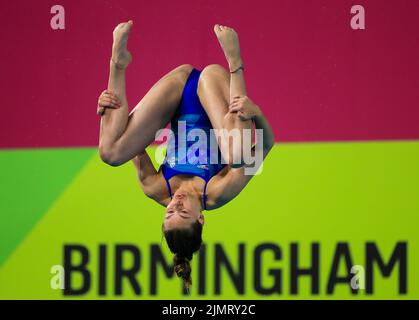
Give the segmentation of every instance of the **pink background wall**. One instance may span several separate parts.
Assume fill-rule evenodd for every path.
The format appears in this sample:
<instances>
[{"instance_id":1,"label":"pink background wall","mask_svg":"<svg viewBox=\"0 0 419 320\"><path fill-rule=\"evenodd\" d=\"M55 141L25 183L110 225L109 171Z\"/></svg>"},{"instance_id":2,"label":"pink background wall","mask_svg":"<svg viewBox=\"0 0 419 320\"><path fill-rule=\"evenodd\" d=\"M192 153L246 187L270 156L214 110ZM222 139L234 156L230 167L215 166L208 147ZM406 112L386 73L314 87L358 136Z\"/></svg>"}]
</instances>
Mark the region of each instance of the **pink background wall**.
<instances>
[{"instance_id":1,"label":"pink background wall","mask_svg":"<svg viewBox=\"0 0 419 320\"><path fill-rule=\"evenodd\" d=\"M201 69L208 64L217 63L227 66L213 31L213 25L217 23L233 26L239 34L246 69L245 73L249 96L262 107L274 128L278 142L401 139L419 139L419 0L361 0L357 1L335 0L228 1L210 0L206 1L64 0L10 1L2 0L0 4L2 73L0 84L3 93L0 121L0 148L80 146L95 146L98 140L99 120L95 113L98 94L106 87L113 29L120 22L132 18L135 23L129 46L134 58L127 75L127 92L131 109L159 78L177 65L187 63ZM350 7L355 4L363 4L366 10L366 31L355 31L350 28ZM66 30L53 31L50 26L50 8L57 3L66 8Z\"/></svg>"}]
</instances>

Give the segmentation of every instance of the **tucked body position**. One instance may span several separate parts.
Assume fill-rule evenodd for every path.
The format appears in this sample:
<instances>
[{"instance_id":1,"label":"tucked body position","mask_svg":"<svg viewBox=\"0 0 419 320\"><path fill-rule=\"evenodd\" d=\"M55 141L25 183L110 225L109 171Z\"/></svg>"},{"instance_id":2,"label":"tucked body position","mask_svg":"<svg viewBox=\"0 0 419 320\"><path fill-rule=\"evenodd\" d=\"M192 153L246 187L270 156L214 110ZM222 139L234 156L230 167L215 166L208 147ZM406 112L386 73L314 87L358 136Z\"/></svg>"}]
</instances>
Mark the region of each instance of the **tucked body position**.
<instances>
[{"instance_id":1,"label":"tucked body position","mask_svg":"<svg viewBox=\"0 0 419 320\"><path fill-rule=\"evenodd\" d=\"M247 95L244 77L244 68L241 56L238 36L235 30L229 27L218 25L214 25L214 32L228 62L229 71L217 64L211 64L200 70L189 64L180 65L157 81L130 113L126 96L125 81L126 70L133 58L127 47L128 38L133 26L133 21L128 21L117 26L113 33L113 44L108 87L99 97L97 112L101 117L99 153L102 160L112 166L118 166L132 160L136 168L139 183L145 195L165 207L165 213L162 228L167 243L174 256L174 269L178 276L182 278L185 288L189 288L191 284L191 274L190 261L194 253L199 250L202 242L202 232L205 221L204 211L220 208L238 195L254 175L245 170L252 166L254 172L262 164L257 162L250 164L243 160L254 158L256 152L260 150L262 162L274 144L274 138L272 130L261 109ZM170 122L172 132L164 161L157 171L145 149L156 140L156 134L166 127ZM190 149L197 146L192 142L179 139L197 131L203 133L207 140L205 146L197 149L207 151L196 156L196 148L191 155ZM252 143L249 148L245 142L247 132L252 132ZM217 141L217 149L211 148L210 139Z\"/></svg>"}]
</instances>

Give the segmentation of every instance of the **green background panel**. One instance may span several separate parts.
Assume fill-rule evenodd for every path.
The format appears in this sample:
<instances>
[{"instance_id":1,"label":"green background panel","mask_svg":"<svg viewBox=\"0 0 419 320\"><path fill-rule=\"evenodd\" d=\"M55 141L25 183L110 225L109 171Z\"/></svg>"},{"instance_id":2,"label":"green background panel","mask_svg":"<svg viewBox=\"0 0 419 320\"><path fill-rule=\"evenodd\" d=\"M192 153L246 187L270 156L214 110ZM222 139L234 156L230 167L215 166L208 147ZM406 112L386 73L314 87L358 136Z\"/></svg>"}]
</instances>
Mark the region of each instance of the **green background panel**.
<instances>
[{"instance_id":1,"label":"green background panel","mask_svg":"<svg viewBox=\"0 0 419 320\"><path fill-rule=\"evenodd\" d=\"M16 150L0 151L0 165L1 169L0 190L0 266L19 243L48 209L72 179L95 152L93 149L58 149L54 150L30 150L20 151Z\"/></svg>"},{"instance_id":2,"label":"green background panel","mask_svg":"<svg viewBox=\"0 0 419 320\"><path fill-rule=\"evenodd\" d=\"M419 298L419 279L416 271L419 267L419 235L417 231L419 207L419 142L407 142L328 143L320 144L281 144L275 146L266 161L261 175L255 177L235 200L218 210L207 212L203 238L207 246L207 295L197 295L197 256L192 261L193 285L191 299L282 299L295 298L310 299L327 298L336 299L370 299ZM146 299L182 299L180 281L174 277L170 279L165 277L162 268L158 270L158 295L150 297L150 244L160 244L164 209L143 195L136 180L135 169L130 163L118 168L105 166L92 148L90 159L63 191L54 194L55 200L51 206L45 206L42 218L3 264L0 270L0 298L65 299L60 290L51 290L51 266L63 264L63 244L82 244L88 248L91 260L88 267L92 274L92 287L86 295L74 298L115 298L113 291L114 250L116 244L135 244L141 251L142 267L137 278L144 292L137 297L125 282L123 298ZM357 296L350 295L347 285L338 285L333 295L325 293L336 243L341 241L349 244L354 264L365 265L365 242L375 241L384 259L388 260L397 241L408 241L408 295L399 295L397 289L397 267L390 278L385 279L377 272L375 277L374 294L370 296L362 292ZM309 279L300 279L299 295L290 295L290 242L298 242L300 249L300 264L305 267L309 263L311 242L320 242L320 295L311 295ZM214 247L216 243L221 243L234 267L238 267L237 255L239 242L246 245L245 295L238 295L226 272L222 272L222 294L218 297L214 292ZM282 251L282 259L276 262L270 252L263 255L263 284L273 283L268 269L277 268L282 269L282 293L269 296L258 295L253 288L253 251L256 246L265 242L278 244ZM108 293L103 297L97 295L98 244L106 244L108 251ZM2 221L23 204L12 203L2 207ZM21 153L29 162L44 151ZM169 263L172 257L164 241L161 246ZM3 165L4 170L11 175L16 166ZM33 195L31 202L44 201ZM25 220L27 216L21 215L14 221ZM2 235L2 241L8 242L9 236ZM65 161L51 157L50 162ZM30 182L21 181L22 189ZM13 235L15 230L9 228L8 234ZM44 181L50 177L45 173ZM128 257L124 263L130 264Z\"/></svg>"}]
</instances>

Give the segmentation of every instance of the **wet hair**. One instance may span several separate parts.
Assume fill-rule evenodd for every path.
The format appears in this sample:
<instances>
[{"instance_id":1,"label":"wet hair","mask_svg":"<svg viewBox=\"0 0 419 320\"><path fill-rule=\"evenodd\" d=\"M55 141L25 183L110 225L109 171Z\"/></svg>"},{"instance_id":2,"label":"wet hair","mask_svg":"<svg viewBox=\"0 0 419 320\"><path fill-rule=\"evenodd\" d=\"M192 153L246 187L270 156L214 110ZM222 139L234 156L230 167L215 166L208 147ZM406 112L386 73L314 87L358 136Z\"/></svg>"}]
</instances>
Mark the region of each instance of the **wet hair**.
<instances>
[{"instance_id":1,"label":"wet hair","mask_svg":"<svg viewBox=\"0 0 419 320\"><path fill-rule=\"evenodd\" d=\"M188 292L192 283L190 262L195 252L199 251L202 243L202 235L203 225L197 220L188 228L180 228L165 230L163 225L163 232L168 245L171 252L175 254L173 258L174 271L175 271L178 277L182 278L184 287Z\"/></svg>"}]
</instances>

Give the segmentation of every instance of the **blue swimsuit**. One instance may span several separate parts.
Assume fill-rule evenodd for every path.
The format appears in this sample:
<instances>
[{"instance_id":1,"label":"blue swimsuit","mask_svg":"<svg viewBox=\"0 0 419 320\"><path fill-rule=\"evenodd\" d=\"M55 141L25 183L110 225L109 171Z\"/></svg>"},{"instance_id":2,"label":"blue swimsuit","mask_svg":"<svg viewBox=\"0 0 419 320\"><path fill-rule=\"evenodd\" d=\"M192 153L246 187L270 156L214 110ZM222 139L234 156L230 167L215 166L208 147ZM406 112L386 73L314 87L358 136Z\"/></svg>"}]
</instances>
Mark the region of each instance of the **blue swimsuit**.
<instances>
[{"instance_id":1,"label":"blue swimsuit","mask_svg":"<svg viewBox=\"0 0 419 320\"><path fill-rule=\"evenodd\" d=\"M216 164L211 163L210 159L215 157L210 152L210 147L211 139L216 142L214 133L209 130L213 127L201 103L197 94L197 90L198 82L201 71L193 68L187 80L183 91L181 100L175 115L171 121L171 129L175 135L170 138L176 141L169 140L165 160L161 167L163 175L166 181L170 197L172 197L172 193L169 181L173 176L184 174L194 175L202 178L205 182L203 199L204 205L204 209L206 209L206 190L209 180L223 169L226 165L221 163L221 155L217 147ZM202 142L202 138L195 137L195 141L188 141L179 148L179 143L178 138L181 133L180 128L186 134L185 139L193 129L202 129L206 134L205 146L199 147L198 141ZM203 154L199 151L203 149L207 151Z\"/></svg>"}]
</instances>

